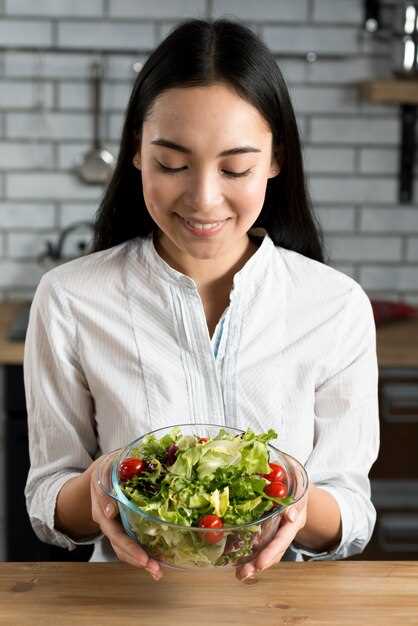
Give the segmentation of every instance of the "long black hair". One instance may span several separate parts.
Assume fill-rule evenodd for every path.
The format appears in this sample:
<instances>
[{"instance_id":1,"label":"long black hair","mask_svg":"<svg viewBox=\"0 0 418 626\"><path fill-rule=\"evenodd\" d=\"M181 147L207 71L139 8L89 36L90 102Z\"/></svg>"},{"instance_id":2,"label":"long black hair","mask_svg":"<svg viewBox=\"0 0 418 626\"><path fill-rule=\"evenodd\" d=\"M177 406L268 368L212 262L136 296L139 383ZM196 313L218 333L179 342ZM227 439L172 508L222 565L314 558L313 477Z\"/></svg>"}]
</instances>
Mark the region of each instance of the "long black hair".
<instances>
[{"instance_id":1,"label":"long black hair","mask_svg":"<svg viewBox=\"0 0 418 626\"><path fill-rule=\"evenodd\" d=\"M217 83L230 84L241 97L254 106L267 121L272 131L275 153L281 146L283 161L279 175L269 179L261 212L253 226L264 228L276 245L298 252L323 263L323 234L313 212L306 187L298 128L286 84L271 51L248 27L227 19L210 20L191 19L184 21L171 32L149 56L137 76L127 108L116 167L96 214L93 252L106 249L138 236L146 237L157 228L146 207L139 178L141 174L131 162L138 149L143 124L155 100L163 91L176 87L208 86Z\"/></svg>"}]
</instances>

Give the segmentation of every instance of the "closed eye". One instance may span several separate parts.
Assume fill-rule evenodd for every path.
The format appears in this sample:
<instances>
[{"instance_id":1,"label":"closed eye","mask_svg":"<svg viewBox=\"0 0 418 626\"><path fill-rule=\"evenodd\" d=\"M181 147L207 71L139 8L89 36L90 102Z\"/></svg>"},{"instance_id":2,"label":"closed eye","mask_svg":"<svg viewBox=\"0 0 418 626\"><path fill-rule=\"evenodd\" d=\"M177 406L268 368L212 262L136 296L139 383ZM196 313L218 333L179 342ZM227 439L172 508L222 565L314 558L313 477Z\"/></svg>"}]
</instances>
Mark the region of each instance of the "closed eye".
<instances>
[{"instance_id":1,"label":"closed eye","mask_svg":"<svg viewBox=\"0 0 418 626\"><path fill-rule=\"evenodd\" d=\"M168 174L175 174L187 169L186 166L181 168L170 168L157 161L159 168L164 172ZM224 175L235 178L242 177L247 175L251 172L251 168L247 170L246 171L237 173L238 172L232 172L224 170L222 171L226 174Z\"/></svg>"}]
</instances>

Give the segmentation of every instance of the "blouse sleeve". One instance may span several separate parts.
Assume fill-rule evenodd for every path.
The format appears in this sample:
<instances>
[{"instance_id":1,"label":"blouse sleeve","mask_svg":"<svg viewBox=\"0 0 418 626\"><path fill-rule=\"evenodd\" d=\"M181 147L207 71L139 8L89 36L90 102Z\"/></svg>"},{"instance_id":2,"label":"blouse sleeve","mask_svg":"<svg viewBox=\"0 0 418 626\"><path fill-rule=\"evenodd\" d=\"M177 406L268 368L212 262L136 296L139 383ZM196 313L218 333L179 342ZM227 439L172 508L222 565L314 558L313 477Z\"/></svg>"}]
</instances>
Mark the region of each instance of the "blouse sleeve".
<instances>
[{"instance_id":1,"label":"blouse sleeve","mask_svg":"<svg viewBox=\"0 0 418 626\"><path fill-rule=\"evenodd\" d=\"M53 270L43 276L37 288L31 307L24 352L24 378L28 423L30 466L25 489L26 504L32 527L41 541L73 550L77 544L94 543L100 540L103 535L76 541L55 529L54 523L56 499L59 491L66 481L81 474L91 463L98 447L94 425L94 403L77 356L77 330L64 289L58 286L51 277Z\"/></svg>"},{"instance_id":2,"label":"blouse sleeve","mask_svg":"<svg viewBox=\"0 0 418 626\"><path fill-rule=\"evenodd\" d=\"M329 492L336 500L340 508L342 523L342 537L339 544L328 552L317 552L293 543L290 549L297 553L297 559L340 559L362 552L371 537L376 519L376 512L371 500L370 482L368 475L371 467L377 457L379 446L378 373L376 347L376 331L372 307L369 298L360 285L356 284L350 293L336 342L336 349L331 358L329 374L326 379L320 382L315 391L315 403L314 446L306 465L309 478L316 486Z\"/></svg>"}]
</instances>

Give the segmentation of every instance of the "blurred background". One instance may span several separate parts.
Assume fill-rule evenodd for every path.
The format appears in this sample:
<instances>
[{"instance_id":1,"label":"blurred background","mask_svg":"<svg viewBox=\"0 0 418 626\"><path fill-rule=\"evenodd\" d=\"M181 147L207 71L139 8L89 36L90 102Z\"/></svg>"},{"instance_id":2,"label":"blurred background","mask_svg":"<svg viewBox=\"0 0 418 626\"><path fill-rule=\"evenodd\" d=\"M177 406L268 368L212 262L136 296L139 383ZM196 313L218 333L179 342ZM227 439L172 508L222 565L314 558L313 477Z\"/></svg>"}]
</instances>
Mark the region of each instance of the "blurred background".
<instances>
[{"instance_id":1,"label":"blurred background","mask_svg":"<svg viewBox=\"0 0 418 626\"><path fill-rule=\"evenodd\" d=\"M136 74L152 49L182 20L189 17L217 18L222 16L242 21L260 35L273 52L289 86L301 135L308 183L315 210L324 231L330 264L359 281L372 300L378 328L382 438L381 457L373 470L373 497L378 510L378 524L366 558L418 558L418 199L415 158L415 124L418 99L417 59L418 3L397 1L329 0L155 0L151 2L139 0L0 0L0 459L6 479L0 483L0 560L87 559L90 548L69 553L37 543L24 515L23 487L28 469L26 418L22 371L23 346L30 300L42 274L52 266L90 251L91 224L118 151L123 115Z\"/></svg>"}]
</instances>

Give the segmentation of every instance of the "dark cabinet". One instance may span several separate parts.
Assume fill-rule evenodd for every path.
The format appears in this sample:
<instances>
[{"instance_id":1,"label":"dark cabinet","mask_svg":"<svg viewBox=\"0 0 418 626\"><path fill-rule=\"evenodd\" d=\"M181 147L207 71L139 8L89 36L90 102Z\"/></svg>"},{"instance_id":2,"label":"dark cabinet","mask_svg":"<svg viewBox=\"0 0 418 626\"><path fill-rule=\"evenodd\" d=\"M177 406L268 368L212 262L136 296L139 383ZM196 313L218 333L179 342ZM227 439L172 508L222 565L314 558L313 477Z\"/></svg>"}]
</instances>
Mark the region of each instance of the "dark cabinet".
<instances>
[{"instance_id":1,"label":"dark cabinet","mask_svg":"<svg viewBox=\"0 0 418 626\"><path fill-rule=\"evenodd\" d=\"M380 437L380 452L370 474L372 493L372 499L377 511L376 525L372 538L365 551L359 558L378 560L418 560L418 368L382 368L380 372L379 389Z\"/></svg>"},{"instance_id":2,"label":"dark cabinet","mask_svg":"<svg viewBox=\"0 0 418 626\"><path fill-rule=\"evenodd\" d=\"M11 561L89 561L93 550L93 545L78 546L75 550L71 551L41 542L33 532L26 509L24 489L29 468L28 434L26 409L23 378L23 367L19 365L6 365L4 369L5 383L5 411L6 415L5 430L6 522L6 560Z\"/></svg>"}]
</instances>

